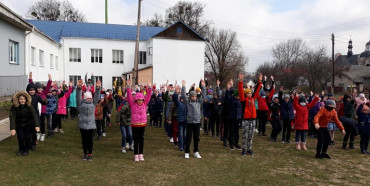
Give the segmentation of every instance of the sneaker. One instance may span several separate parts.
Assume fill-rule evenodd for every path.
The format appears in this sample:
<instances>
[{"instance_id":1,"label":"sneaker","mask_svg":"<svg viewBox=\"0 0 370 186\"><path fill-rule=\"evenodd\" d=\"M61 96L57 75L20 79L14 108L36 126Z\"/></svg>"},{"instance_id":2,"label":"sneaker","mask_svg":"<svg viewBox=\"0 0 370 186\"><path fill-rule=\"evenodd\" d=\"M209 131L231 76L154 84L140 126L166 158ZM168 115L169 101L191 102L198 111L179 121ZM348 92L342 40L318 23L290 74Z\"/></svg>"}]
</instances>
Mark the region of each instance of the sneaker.
<instances>
[{"instance_id":1,"label":"sneaker","mask_svg":"<svg viewBox=\"0 0 370 186\"><path fill-rule=\"evenodd\" d=\"M87 160L90 161L92 161L92 155L88 156L87 155Z\"/></svg>"},{"instance_id":2,"label":"sneaker","mask_svg":"<svg viewBox=\"0 0 370 186\"><path fill-rule=\"evenodd\" d=\"M335 142L334 141L330 141L329 144L330 145L335 145Z\"/></svg>"},{"instance_id":3,"label":"sneaker","mask_svg":"<svg viewBox=\"0 0 370 186\"><path fill-rule=\"evenodd\" d=\"M321 156L321 157L331 159L331 156L326 153L322 153Z\"/></svg>"},{"instance_id":4,"label":"sneaker","mask_svg":"<svg viewBox=\"0 0 370 186\"><path fill-rule=\"evenodd\" d=\"M235 147L237 150L241 150L242 148L237 144L236 143Z\"/></svg>"},{"instance_id":5,"label":"sneaker","mask_svg":"<svg viewBox=\"0 0 370 186\"><path fill-rule=\"evenodd\" d=\"M322 159L322 156L320 154L316 154L315 157L315 158L320 159Z\"/></svg>"},{"instance_id":6,"label":"sneaker","mask_svg":"<svg viewBox=\"0 0 370 186\"><path fill-rule=\"evenodd\" d=\"M144 158L143 154L139 154L139 161L145 161Z\"/></svg>"},{"instance_id":7,"label":"sneaker","mask_svg":"<svg viewBox=\"0 0 370 186\"><path fill-rule=\"evenodd\" d=\"M121 151L124 155L126 152L126 151L124 147L122 147Z\"/></svg>"},{"instance_id":8,"label":"sneaker","mask_svg":"<svg viewBox=\"0 0 370 186\"><path fill-rule=\"evenodd\" d=\"M64 134L64 131L61 129L60 128L58 132Z\"/></svg>"},{"instance_id":9,"label":"sneaker","mask_svg":"<svg viewBox=\"0 0 370 186\"><path fill-rule=\"evenodd\" d=\"M170 143L174 143L174 141L172 137L170 139Z\"/></svg>"},{"instance_id":10,"label":"sneaker","mask_svg":"<svg viewBox=\"0 0 370 186\"><path fill-rule=\"evenodd\" d=\"M252 154L254 154L252 150L247 150L247 154L248 154L252 156L254 155Z\"/></svg>"},{"instance_id":11,"label":"sneaker","mask_svg":"<svg viewBox=\"0 0 370 186\"><path fill-rule=\"evenodd\" d=\"M185 159L189 159L189 153L185 153Z\"/></svg>"},{"instance_id":12,"label":"sneaker","mask_svg":"<svg viewBox=\"0 0 370 186\"><path fill-rule=\"evenodd\" d=\"M180 147L180 151L183 151L185 149L181 148Z\"/></svg>"},{"instance_id":13,"label":"sneaker","mask_svg":"<svg viewBox=\"0 0 370 186\"><path fill-rule=\"evenodd\" d=\"M284 144L287 142L283 140L282 139L281 143Z\"/></svg>"},{"instance_id":14,"label":"sneaker","mask_svg":"<svg viewBox=\"0 0 370 186\"><path fill-rule=\"evenodd\" d=\"M129 148L130 151L134 151L134 149L133 145L130 145ZM127 146L126 147L127 149Z\"/></svg>"},{"instance_id":15,"label":"sneaker","mask_svg":"<svg viewBox=\"0 0 370 186\"><path fill-rule=\"evenodd\" d=\"M266 136L268 135L264 132L263 131L262 136Z\"/></svg>"},{"instance_id":16,"label":"sneaker","mask_svg":"<svg viewBox=\"0 0 370 186\"><path fill-rule=\"evenodd\" d=\"M289 140L285 141L285 143L289 144L293 143Z\"/></svg>"},{"instance_id":17,"label":"sneaker","mask_svg":"<svg viewBox=\"0 0 370 186\"><path fill-rule=\"evenodd\" d=\"M88 158L87 159L87 154L84 154L83 159L84 160L86 161Z\"/></svg>"},{"instance_id":18,"label":"sneaker","mask_svg":"<svg viewBox=\"0 0 370 186\"><path fill-rule=\"evenodd\" d=\"M367 152L363 150L362 149L361 154L367 154Z\"/></svg>"},{"instance_id":19,"label":"sneaker","mask_svg":"<svg viewBox=\"0 0 370 186\"><path fill-rule=\"evenodd\" d=\"M40 140L42 143L45 139L45 134L41 134Z\"/></svg>"},{"instance_id":20,"label":"sneaker","mask_svg":"<svg viewBox=\"0 0 370 186\"><path fill-rule=\"evenodd\" d=\"M139 161L139 155L134 155L134 161L137 162Z\"/></svg>"},{"instance_id":21,"label":"sneaker","mask_svg":"<svg viewBox=\"0 0 370 186\"><path fill-rule=\"evenodd\" d=\"M101 136L106 137L106 133L105 132L101 134L103 135Z\"/></svg>"},{"instance_id":22,"label":"sneaker","mask_svg":"<svg viewBox=\"0 0 370 186\"><path fill-rule=\"evenodd\" d=\"M194 153L194 157L195 157L199 159L201 159L201 157L199 153L200 152L196 152Z\"/></svg>"},{"instance_id":23,"label":"sneaker","mask_svg":"<svg viewBox=\"0 0 370 186\"><path fill-rule=\"evenodd\" d=\"M255 128L254 132L257 133L259 133L257 128L256 130Z\"/></svg>"},{"instance_id":24,"label":"sneaker","mask_svg":"<svg viewBox=\"0 0 370 186\"><path fill-rule=\"evenodd\" d=\"M229 148L229 150L234 151L235 150L233 146L230 145Z\"/></svg>"},{"instance_id":25,"label":"sneaker","mask_svg":"<svg viewBox=\"0 0 370 186\"><path fill-rule=\"evenodd\" d=\"M129 143L126 143L126 148L129 148Z\"/></svg>"},{"instance_id":26,"label":"sneaker","mask_svg":"<svg viewBox=\"0 0 370 186\"><path fill-rule=\"evenodd\" d=\"M37 133L36 136L37 134L37 141L40 141L41 135L41 133Z\"/></svg>"},{"instance_id":27,"label":"sneaker","mask_svg":"<svg viewBox=\"0 0 370 186\"><path fill-rule=\"evenodd\" d=\"M28 156L29 155L29 151L26 151L22 153L22 156Z\"/></svg>"},{"instance_id":28,"label":"sneaker","mask_svg":"<svg viewBox=\"0 0 370 186\"><path fill-rule=\"evenodd\" d=\"M241 154L242 156L246 156L247 154L246 150L244 149L242 149L242 153Z\"/></svg>"},{"instance_id":29,"label":"sneaker","mask_svg":"<svg viewBox=\"0 0 370 186\"><path fill-rule=\"evenodd\" d=\"M30 149L30 150L35 151L36 149L36 145L32 145Z\"/></svg>"}]
</instances>

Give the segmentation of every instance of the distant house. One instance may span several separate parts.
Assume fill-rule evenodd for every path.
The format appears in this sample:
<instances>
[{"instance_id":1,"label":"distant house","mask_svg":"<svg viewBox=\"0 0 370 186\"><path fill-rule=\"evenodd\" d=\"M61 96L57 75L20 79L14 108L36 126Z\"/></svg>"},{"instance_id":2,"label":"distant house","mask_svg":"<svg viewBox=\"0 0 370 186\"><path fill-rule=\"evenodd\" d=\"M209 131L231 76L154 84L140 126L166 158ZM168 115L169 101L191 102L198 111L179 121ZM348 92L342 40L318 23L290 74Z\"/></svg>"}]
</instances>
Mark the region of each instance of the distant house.
<instances>
[{"instance_id":1,"label":"distant house","mask_svg":"<svg viewBox=\"0 0 370 186\"><path fill-rule=\"evenodd\" d=\"M1 64L0 73L0 96L12 95L16 92L21 90L25 90L27 83L26 69L25 48L25 32L29 33L33 30L33 26L11 10L5 6L0 2L0 60Z\"/></svg>"},{"instance_id":2,"label":"distant house","mask_svg":"<svg viewBox=\"0 0 370 186\"><path fill-rule=\"evenodd\" d=\"M370 40L365 46L365 51L360 54L353 54L352 51L353 45L351 39L349 42L347 55L343 55L339 54L336 55L335 64L344 66L344 71L340 74L335 77L335 92L352 92L353 88L357 88L361 92L369 93L370 87ZM331 87L331 82L329 82L327 87Z\"/></svg>"}]
</instances>

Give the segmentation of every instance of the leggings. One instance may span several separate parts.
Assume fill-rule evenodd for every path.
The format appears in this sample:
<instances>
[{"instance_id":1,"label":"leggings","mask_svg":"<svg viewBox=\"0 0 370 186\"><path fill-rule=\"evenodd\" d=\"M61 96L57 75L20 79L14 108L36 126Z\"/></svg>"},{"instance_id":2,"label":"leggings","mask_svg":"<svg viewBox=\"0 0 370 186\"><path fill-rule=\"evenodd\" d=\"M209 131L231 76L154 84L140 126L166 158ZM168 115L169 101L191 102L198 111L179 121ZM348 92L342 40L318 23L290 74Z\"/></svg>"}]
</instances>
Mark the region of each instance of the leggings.
<instances>
[{"instance_id":1,"label":"leggings","mask_svg":"<svg viewBox=\"0 0 370 186\"><path fill-rule=\"evenodd\" d=\"M284 119L283 122L283 128L282 137L282 141L290 141L291 131L291 120L288 120Z\"/></svg>"},{"instance_id":2,"label":"leggings","mask_svg":"<svg viewBox=\"0 0 370 186\"><path fill-rule=\"evenodd\" d=\"M57 114L56 117L56 128L61 129L62 129L62 121L61 123L62 117L66 116L62 114Z\"/></svg>"},{"instance_id":3,"label":"leggings","mask_svg":"<svg viewBox=\"0 0 370 186\"><path fill-rule=\"evenodd\" d=\"M30 147L31 142L31 138L30 127L28 126L24 126L26 127L18 127L15 129L17 134L18 143L19 147L19 153L28 152Z\"/></svg>"},{"instance_id":4,"label":"leggings","mask_svg":"<svg viewBox=\"0 0 370 186\"><path fill-rule=\"evenodd\" d=\"M134 144L134 155L143 154L144 144L144 137L145 127L132 127L133 136Z\"/></svg>"},{"instance_id":5,"label":"leggings","mask_svg":"<svg viewBox=\"0 0 370 186\"><path fill-rule=\"evenodd\" d=\"M259 112L258 116L259 122L258 129L259 133L265 133L266 130L267 116L268 111L257 111Z\"/></svg>"},{"instance_id":6,"label":"leggings","mask_svg":"<svg viewBox=\"0 0 370 186\"><path fill-rule=\"evenodd\" d=\"M95 129L91 129L87 130L83 129L80 129L80 130L82 141L83 150L84 154L92 154L93 148L93 138L95 131Z\"/></svg>"},{"instance_id":7,"label":"leggings","mask_svg":"<svg viewBox=\"0 0 370 186\"><path fill-rule=\"evenodd\" d=\"M317 154L326 153L329 145L329 143L331 140L329 132L327 128L319 128L319 130L317 130L317 138L318 140L316 148L316 152Z\"/></svg>"},{"instance_id":8,"label":"leggings","mask_svg":"<svg viewBox=\"0 0 370 186\"><path fill-rule=\"evenodd\" d=\"M41 134L45 134L45 122L46 114L44 113L42 113L40 117L40 130Z\"/></svg>"}]
</instances>

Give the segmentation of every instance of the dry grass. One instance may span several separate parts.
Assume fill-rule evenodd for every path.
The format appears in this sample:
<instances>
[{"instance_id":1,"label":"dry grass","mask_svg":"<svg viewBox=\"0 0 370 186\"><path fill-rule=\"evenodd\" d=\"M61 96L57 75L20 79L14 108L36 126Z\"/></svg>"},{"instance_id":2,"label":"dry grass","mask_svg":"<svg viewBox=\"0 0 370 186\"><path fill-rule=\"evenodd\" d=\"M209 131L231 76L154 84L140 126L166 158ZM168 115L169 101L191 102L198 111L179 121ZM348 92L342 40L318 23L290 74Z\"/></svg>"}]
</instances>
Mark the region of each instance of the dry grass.
<instances>
[{"instance_id":1,"label":"dry grass","mask_svg":"<svg viewBox=\"0 0 370 186\"><path fill-rule=\"evenodd\" d=\"M107 137L94 143L94 162L81 161L82 152L79 132L76 120L63 123L65 134L59 134L39 144L38 149L27 157L18 157L14 154L17 150L17 142L15 136L0 142L0 175L1 185L129 185L245 185L250 184L257 185L365 185L369 183L369 156L359 154L358 143L359 139L356 139L356 150L342 150L340 146L343 135L336 133L336 145L329 147L329 154L333 155L331 160L325 159L320 160L314 159L316 140L308 139L308 151L296 151L293 144L285 144L269 142L266 137L254 136L254 156L240 157L241 151L230 151L224 147L219 139L201 135L200 149L201 159L191 158L187 160L183 158L184 154L170 144L165 136L163 128L147 127L145 135L145 162L133 162L133 153L120 154L120 131L117 126L107 127Z\"/></svg>"}]
</instances>

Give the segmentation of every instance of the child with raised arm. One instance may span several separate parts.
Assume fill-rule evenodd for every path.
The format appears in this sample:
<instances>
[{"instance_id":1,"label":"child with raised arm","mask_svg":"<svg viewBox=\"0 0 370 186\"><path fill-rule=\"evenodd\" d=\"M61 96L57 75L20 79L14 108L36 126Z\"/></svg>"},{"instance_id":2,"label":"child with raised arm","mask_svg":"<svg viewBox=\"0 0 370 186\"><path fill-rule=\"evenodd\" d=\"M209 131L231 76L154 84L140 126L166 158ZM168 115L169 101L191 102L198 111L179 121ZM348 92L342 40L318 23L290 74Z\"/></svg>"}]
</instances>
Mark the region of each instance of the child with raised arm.
<instances>
[{"instance_id":1,"label":"child with raised arm","mask_svg":"<svg viewBox=\"0 0 370 186\"><path fill-rule=\"evenodd\" d=\"M242 125L243 132L242 141L243 139L242 148L242 155L244 156L248 154L253 156L252 145L254 130L256 126L256 119L257 117L255 103L254 103L257 96L261 88L262 74L259 75L259 81L256 88L255 92L252 97L252 90L248 88L244 89L243 86L243 81L244 75L240 73L239 76L239 82L238 87L240 99L241 102L245 102L245 107L244 111L242 111L243 116L243 120ZM243 94L246 93L246 95Z\"/></svg>"},{"instance_id":2,"label":"child with raised arm","mask_svg":"<svg viewBox=\"0 0 370 186\"><path fill-rule=\"evenodd\" d=\"M76 97L77 103L77 107L79 114L79 122L78 120L82 140L83 150L84 153L83 160L87 160L92 161L93 142L93 138L95 130L96 130L95 117L95 107L100 97L100 93L101 83L99 79L96 83L96 92L93 100L92 93L87 91L83 95L83 100L82 97L82 91L83 81L79 79L78 84Z\"/></svg>"},{"instance_id":3,"label":"child with raised arm","mask_svg":"<svg viewBox=\"0 0 370 186\"><path fill-rule=\"evenodd\" d=\"M199 149L198 147L200 139L199 138L200 134L201 116L202 115L201 106L203 104L203 100L205 97L205 84L204 80L201 80L201 86L202 92L201 90L202 96L198 98L197 99L197 94L195 91L191 91L189 95L190 99L189 100L186 96L186 89L185 87L186 83L184 79L182 82L181 96L184 100L185 105L186 103L187 109L187 116L186 137L185 158L189 160L189 158L191 139L193 136L194 150L194 155L195 157L200 159L201 157L199 153Z\"/></svg>"},{"instance_id":4,"label":"child with raised arm","mask_svg":"<svg viewBox=\"0 0 370 186\"><path fill-rule=\"evenodd\" d=\"M132 83L130 78L127 82L128 87L127 88L127 100L131 110L131 123L133 135L134 145L134 160L135 162L140 161L144 161L143 151L144 149L144 134L147 121L147 116L146 112L147 110L147 106L150 100L150 98L152 94L152 89L151 84L152 83L148 82L148 88L146 96L144 97L143 93L140 92L136 93L135 97L132 96L132 92L131 87ZM155 89L155 85L154 84L153 89Z\"/></svg>"}]
</instances>

